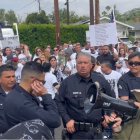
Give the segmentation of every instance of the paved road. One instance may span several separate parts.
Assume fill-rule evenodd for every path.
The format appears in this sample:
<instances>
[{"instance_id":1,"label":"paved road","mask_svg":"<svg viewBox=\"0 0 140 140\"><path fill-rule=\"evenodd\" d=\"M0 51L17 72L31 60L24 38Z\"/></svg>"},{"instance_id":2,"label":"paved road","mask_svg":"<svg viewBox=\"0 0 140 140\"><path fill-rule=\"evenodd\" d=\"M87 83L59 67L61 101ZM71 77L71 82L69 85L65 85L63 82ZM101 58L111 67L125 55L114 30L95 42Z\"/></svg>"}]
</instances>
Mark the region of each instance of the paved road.
<instances>
[{"instance_id":1,"label":"paved road","mask_svg":"<svg viewBox=\"0 0 140 140\"><path fill-rule=\"evenodd\" d=\"M62 138L61 139L61 134L63 127L63 125L61 121L61 126L59 128L55 129L55 139L57 140L61 140Z\"/></svg>"}]
</instances>

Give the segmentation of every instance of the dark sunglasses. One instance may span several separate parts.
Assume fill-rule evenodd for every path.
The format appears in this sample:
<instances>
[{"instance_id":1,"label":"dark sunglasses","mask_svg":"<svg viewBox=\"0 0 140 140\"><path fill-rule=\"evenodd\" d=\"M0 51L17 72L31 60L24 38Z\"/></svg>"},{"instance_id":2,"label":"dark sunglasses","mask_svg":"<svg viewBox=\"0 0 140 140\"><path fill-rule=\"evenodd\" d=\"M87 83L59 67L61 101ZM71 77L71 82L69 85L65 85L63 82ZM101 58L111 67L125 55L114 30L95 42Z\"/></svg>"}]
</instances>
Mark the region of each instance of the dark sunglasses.
<instances>
[{"instance_id":1,"label":"dark sunglasses","mask_svg":"<svg viewBox=\"0 0 140 140\"><path fill-rule=\"evenodd\" d=\"M129 66L140 66L140 62L128 62Z\"/></svg>"}]
</instances>

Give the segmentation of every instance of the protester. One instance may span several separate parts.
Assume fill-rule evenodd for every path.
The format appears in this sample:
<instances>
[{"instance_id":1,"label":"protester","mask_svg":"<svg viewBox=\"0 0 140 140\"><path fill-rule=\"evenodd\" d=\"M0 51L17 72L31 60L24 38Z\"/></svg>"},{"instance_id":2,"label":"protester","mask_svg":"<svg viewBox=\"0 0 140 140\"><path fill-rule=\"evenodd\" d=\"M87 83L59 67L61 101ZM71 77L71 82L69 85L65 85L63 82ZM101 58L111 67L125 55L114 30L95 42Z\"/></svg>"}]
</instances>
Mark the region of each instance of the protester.
<instances>
[{"instance_id":1,"label":"protester","mask_svg":"<svg viewBox=\"0 0 140 140\"><path fill-rule=\"evenodd\" d=\"M6 118L5 119L4 109L4 105L5 99L10 92L14 87L16 83L15 74L15 70L13 66L7 65L6 64L1 66L0 67L0 133L4 133L8 128L8 124Z\"/></svg>"},{"instance_id":2,"label":"protester","mask_svg":"<svg viewBox=\"0 0 140 140\"><path fill-rule=\"evenodd\" d=\"M43 67L45 74L45 82L44 87L46 87L48 91L48 93L52 95L52 99L56 98L55 97L55 94L58 92L59 86L56 76L53 74L52 73L50 70L51 68L51 64L49 63L45 63L44 62Z\"/></svg>"},{"instance_id":3,"label":"protester","mask_svg":"<svg viewBox=\"0 0 140 140\"><path fill-rule=\"evenodd\" d=\"M40 58L39 57L42 53L42 51L40 47L36 47L35 49L35 53L32 60L34 61L36 58Z\"/></svg>"},{"instance_id":4,"label":"protester","mask_svg":"<svg viewBox=\"0 0 140 140\"><path fill-rule=\"evenodd\" d=\"M10 128L15 125L24 121L26 121L34 119L40 119L52 130L60 125L60 120L59 115L57 109L57 107L55 103L52 99L51 95L49 94L48 93L47 89L43 86L44 82L45 74L44 74L42 65L38 63L31 61L32 62L27 62L24 66L22 70L21 77L21 81L19 85L16 85L16 86L7 97L5 101L4 108L4 112L7 119L9 128ZM42 97L42 102L39 101L37 97L39 96Z\"/></svg>"},{"instance_id":5,"label":"protester","mask_svg":"<svg viewBox=\"0 0 140 140\"><path fill-rule=\"evenodd\" d=\"M36 58L35 60L34 58L34 62L36 62L42 64L42 62L40 58Z\"/></svg>"},{"instance_id":6,"label":"protester","mask_svg":"<svg viewBox=\"0 0 140 140\"><path fill-rule=\"evenodd\" d=\"M84 47L81 51L84 52L91 54L90 46L90 42L87 42Z\"/></svg>"},{"instance_id":7,"label":"protester","mask_svg":"<svg viewBox=\"0 0 140 140\"><path fill-rule=\"evenodd\" d=\"M46 62L48 62L48 61L44 53L43 53L39 56L40 60L41 58L42 64Z\"/></svg>"},{"instance_id":8,"label":"protester","mask_svg":"<svg viewBox=\"0 0 140 140\"><path fill-rule=\"evenodd\" d=\"M101 64L101 63L105 61L109 61L112 65L113 70L115 70L116 69L115 64L118 59L118 56L115 54L110 54L109 46L107 45L103 46L102 47L102 54L97 57L97 62Z\"/></svg>"},{"instance_id":9,"label":"protester","mask_svg":"<svg viewBox=\"0 0 140 140\"><path fill-rule=\"evenodd\" d=\"M51 64L51 71L56 77L58 82L61 83L63 79L62 73L61 70L58 65L57 60L55 56L51 56L49 59L49 63Z\"/></svg>"},{"instance_id":10,"label":"protester","mask_svg":"<svg viewBox=\"0 0 140 140\"><path fill-rule=\"evenodd\" d=\"M121 76L121 74L114 70L112 70L112 64L111 66L110 62L103 62L101 65L101 70L103 75L110 85L112 89L113 90L114 90L116 97L117 99L118 97L118 89L117 85L118 81Z\"/></svg>"}]
</instances>

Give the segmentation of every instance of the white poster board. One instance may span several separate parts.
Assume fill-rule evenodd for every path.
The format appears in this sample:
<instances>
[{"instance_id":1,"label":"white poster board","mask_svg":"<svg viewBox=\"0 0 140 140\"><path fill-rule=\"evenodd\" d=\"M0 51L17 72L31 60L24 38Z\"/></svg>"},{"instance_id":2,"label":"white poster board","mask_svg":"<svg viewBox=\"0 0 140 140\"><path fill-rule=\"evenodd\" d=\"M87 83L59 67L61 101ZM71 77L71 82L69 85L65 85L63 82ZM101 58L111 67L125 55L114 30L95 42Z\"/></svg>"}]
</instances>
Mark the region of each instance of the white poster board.
<instances>
[{"instance_id":1,"label":"white poster board","mask_svg":"<svg viewBox=\"0 0 140 140\"><path fill-rule=\"evenodd\" d=\"M3 40L1 40L2 48L0 49L5 49L3 48L8 47L12 49L18 48L20 45L20 43L17 35L9 37L3 37Z\"/></svg>"},{"instance_id":2,"label":"white poster board","mask_svg":"<svg viewBox=\"0 0 140 140\"><path fill-rule=\"evenodd\" d=\"M90 25L89 28L90 40L91 46L97 46L106 45L113 44L117 44L118 40L117 38L117 34L116 23L103 23L105 24Z\"/></svg>"}]
</instances>

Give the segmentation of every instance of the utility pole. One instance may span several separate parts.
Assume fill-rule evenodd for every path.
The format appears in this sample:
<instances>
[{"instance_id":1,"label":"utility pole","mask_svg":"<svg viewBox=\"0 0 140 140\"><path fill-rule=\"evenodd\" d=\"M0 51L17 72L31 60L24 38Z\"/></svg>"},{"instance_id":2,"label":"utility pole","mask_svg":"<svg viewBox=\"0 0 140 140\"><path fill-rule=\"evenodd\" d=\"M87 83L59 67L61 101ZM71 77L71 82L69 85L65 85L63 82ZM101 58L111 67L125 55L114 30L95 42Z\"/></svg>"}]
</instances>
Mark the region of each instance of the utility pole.
<instances>
[{"instance_id":1,"label":"utility pole","mask_svg":"<svg viewBox=\"0 0 140 140\"><path fill-rule=\"evenodd\" d=\"M95 24L99 24L100 20L99 5L99 0L95 0Z\"/></svg>"},{"instance_id":2,"label":"utility pole","mask_svg":"<svg viewBox=\"0 0 140 140\"><path fill-rule=\"evenodd\" d=\"M59 9L58 0L54 0L54 8L55 18L56 32L56 45L60 45L60 41L61 43L60 38L60 22L59 13Z\"/></svg>"},{"instance_id":3,"label":"utility pole","mask_svg":"<svg viewBox=\"0 0 140 140\"><path fill-rule=\"evenodd\" d=\"M69 0L66 0L65 6L66 4L67 7L67 24L69 24Z\"/></svg>"},{"instance_id":4,"label":"utility pole","mask_svg":"<svg viewBox=\"0 0 140 140\"><path fill-rule=\"evenodd\" d=\"M41 12L40 0L37 0L38 3L39 13Z\"/></svg>"},{"instance_id":5,"label":"utility pole","mask_svg":"<svg viewBox=\"0 0 140 140\"><path fill-rule=\"evenodd\" d=\"M94 25L94 1L93 0L89 0L90 12L90 25Z\"/></svg>"}]
</instances>

